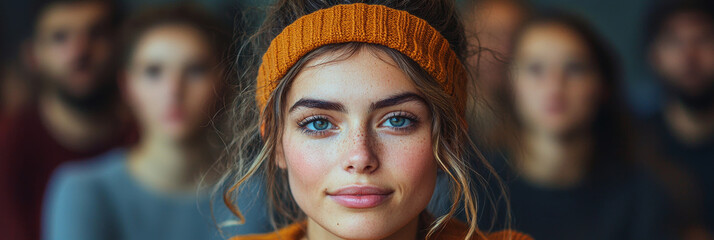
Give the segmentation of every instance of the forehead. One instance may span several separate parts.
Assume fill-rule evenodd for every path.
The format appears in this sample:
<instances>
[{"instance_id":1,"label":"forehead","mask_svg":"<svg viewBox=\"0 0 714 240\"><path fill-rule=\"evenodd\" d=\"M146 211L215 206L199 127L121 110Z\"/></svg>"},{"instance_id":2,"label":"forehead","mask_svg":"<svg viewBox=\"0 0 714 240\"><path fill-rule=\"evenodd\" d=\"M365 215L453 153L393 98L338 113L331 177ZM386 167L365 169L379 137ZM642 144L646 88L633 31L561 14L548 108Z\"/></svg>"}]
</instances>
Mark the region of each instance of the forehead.
<instances>
[{"instance_id":1,"label":"forehead","mask_svg":"<svg viewBox=\"0 0 714 240\"><path fill-rule=\"evenodd\" d=\"M518 49L520 54L536 54L559 55L568 55L587 54L587 48L581 37L573 30L565 26L554 23L546 23L532 26L525 31L521 37Z\"/></svg>"},{"instance_id":2,"label":"forehead","mask_svg":"<svg viewBox=\"0 0 714 240\"><path fill-rule=\"evenodd\" d=\"M514 3L506 1L488 1L481 4L476 5L472 11L476 21L480 24L479 27L484 28L488 28L511 27L517 25L524 19L526 14L524 9ZM499 30L497 29L483 29L486 30Z\"/></svg>"},{"instance_id":3,"label":"forehead","mask_svg":"<svg viewBox=\"0 0 714 240\"><path fill-rule=\"evenodd\" d=\"M60 3L49 5L42 13L39 17L37 28L38 32L49 31L59 28L79 29L98 24L103 21L107 21L109 16L110 9L105 3L92 1L87 2L67 3Z\"/></svg>"},{"instance_id":4,"label":"forehead","mask_svg":"<svg viewBox=\"0 0 714 240\"><path fill-rule=\"evenodd\" d=\"M664 25L664 33L675 34L694 32L706 32L711 33L714 29L714 19L711 17L701 13L692 10L674 14L667 19Z\"/></svg>"},{"instance_id":5,"label":"forehead","mask_svg":"<svg viewBox=\"0 0 714 240\"><path fill-rule=\"evenodd\" d=\"M171 56L190 55L207 53L210 48L209 44L202 35L199 30L187 25L178 23L174 24L167 24L153 27L144 32L137 43L136 48L139 55L152 55L157 56L166 55Z\"/></svg>"},{"instance_id":6,"label":"forehead","mask_svg":"<svg viewBox=\"0 0 714 240\"><path fill-rule=\"evenodd\" d=\"M399 68L397 64L388 54L381 50L364 47L346 58L340 58L344 53L339 50L326 53L308 62L302 70L295 78L289 90L287 98L288 104L292 104L302 98L311 98L344 103L349 110L350 105L372 103L394 95L408 92L419 93L414 83L404 71Z\"/></svg>"}]
</instances>

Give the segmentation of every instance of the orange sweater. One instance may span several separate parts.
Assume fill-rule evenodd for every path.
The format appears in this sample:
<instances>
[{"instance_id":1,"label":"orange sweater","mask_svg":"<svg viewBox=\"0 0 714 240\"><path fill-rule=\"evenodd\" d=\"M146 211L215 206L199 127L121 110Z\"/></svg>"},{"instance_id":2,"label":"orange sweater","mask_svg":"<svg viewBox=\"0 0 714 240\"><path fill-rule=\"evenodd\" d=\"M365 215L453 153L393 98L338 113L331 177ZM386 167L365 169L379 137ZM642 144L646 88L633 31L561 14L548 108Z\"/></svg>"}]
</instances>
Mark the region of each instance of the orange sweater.
<instances>
[{"instance_id":1,"label":"orange sweater","mask_svg":"<svg viewBox=\"0 0 714 240\"><path fill-rule=\"evenodd\" d=\"M276 239L287 240L301 240L304 236L305 222L293 224L272 233L241 236L236 236L229 239L231 240L272 240ZM465 224L456 220L451 220L442 231L438 232L433 239L436 240L464 240L467 233L468 228ZM475 240L533 240L532 237L525 234L508 230L486 234L487 239L481 239L477 237L471 238Z\"/></svg>"}]
</instances>

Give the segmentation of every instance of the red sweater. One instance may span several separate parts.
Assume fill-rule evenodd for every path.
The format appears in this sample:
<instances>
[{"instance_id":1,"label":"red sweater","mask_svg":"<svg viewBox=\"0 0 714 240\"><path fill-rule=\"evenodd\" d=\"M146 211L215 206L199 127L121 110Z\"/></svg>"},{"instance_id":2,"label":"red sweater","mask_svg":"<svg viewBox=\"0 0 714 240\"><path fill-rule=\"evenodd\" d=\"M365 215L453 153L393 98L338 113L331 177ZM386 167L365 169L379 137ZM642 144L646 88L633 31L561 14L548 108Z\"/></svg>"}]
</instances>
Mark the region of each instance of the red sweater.
<instances>
[{"instance_id":1,"label":"red sweater","mask_svg":"<svg viewBox=\"0 0 714 240\"><path fill-rule=\"evenodd\" d=\"M64 147L54 139L42 121L37 107L26 109L11 118L0 119L0 214L0 231L4 239L23 240L39 239L43 196L47 182L54 169L62 163L72 160L78 160L90 158L116 147L125 145L135 139L135 131L126 131L127 135L132 135L132 137L122 136L110 140L98 147L85 151L74 151Z\"/></svg>"}]
</instances>

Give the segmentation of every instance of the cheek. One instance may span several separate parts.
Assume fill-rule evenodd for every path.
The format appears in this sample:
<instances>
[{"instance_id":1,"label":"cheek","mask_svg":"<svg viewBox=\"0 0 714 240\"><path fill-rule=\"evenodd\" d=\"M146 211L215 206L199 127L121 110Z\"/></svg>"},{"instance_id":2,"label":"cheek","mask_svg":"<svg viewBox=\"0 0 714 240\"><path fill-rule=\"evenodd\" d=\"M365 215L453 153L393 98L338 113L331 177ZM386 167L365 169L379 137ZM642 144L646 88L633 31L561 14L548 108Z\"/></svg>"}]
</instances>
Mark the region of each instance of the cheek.
<instances>
[{"instance_id":1,"label":"cheek","mask_svg":"<svg viewBox=\"0 0 714 240\"><path fill-rule=\"evenodd\" d=\"M68 65L72 64L72 62L73 58L77 57L78 52L77 48L73 48L72 45L77 43L73 43L67 42L68 43L57 45L55 45L51 46L53 53L56 57L59 57L57 61L62 61L63 64Z\"/></svg>"},{"instance_id":2,"label":"cheek","mask_svg":"<svg viewBox=\"0 0 714 240\"><path fill-rule=\"evenodd\" d=\"M313 195L310 193L322 191L321 187L324 180L332 168L330 158L331 154L329 150L335 148L321 143L324 141L307 141L298 135L302 133L293 133L285 132L283 139L283 147L285 163L287 167L292 194L298 202L302 202L298 198Z\"/></svg>"},{"instance_id":3,"label":"cheek","mask_svg":"<svg viewBox=\"0 0 714 240\"><path fill-rule=\"evenodd\" d=\"M666 73L670 73L679 71L683 64L685 64L684 55L680 53L683 51L672 50L671 48L667 48L659 51L656 56L656 60L658 67L657 67L660 71L664 71Z\"/></svg>"},{"instance_id":4,"label":"cheek","mask_svg":"<svg viewBox=\"0 0 714 240\"><path fill-rule=\"evenodd\" d=\"M515 109L520 116L526 120L536 118L539 113L540 106L544 105L546 100L545 92L540 91L543 86L538 86L537 81L528 77L524 77L524 78L514 81L514 91Z\"/></svg>"},{"instance_id":5,"label":"cheek","mask_svg":"<svg viewBox=\"0 0 714 240\"><path fill-rule=\"evenodd\" d=\"M127 97L133 111L142 123L147 124L158 121L159 115L162 111L162 107L161 106L163 101L161 97L162 93L161 94L157 88L152 88L149 84L141 79L136 78L127 80Z\"/></svg>"},{"instance_id":6,"label":"cheek","mask_svg":"<svg viewBox=\"0 0 714 240\"><path fill-rule=\"evenodd\" d=\"M426 198L430 199L436 182L437 165L435 161L430 134L430 129L424 129L422 133L414 136L404 137L394 137L385 141L380 159L380 166L391 178L386 180L399 185L404 189L405 195L408 199L415 198Z\"/></svg>"},{"instance_id":7,"label":"cheek","mask_svg":"<svg viewBox=\"0 0 714 240\"><path fill-rule=\"evenodd\" d=\"M597 106L602 103L601 91L601 87L598 80L593 77L592 78L577 80L578 82L569 87L567 91L567 102L574 121L579 122L587 121L588 119L592 118L596 111Z\"/></svg>"},{"instance_id":8,"label":"cheek","mask_svg":"<svg viewBox=\"0 0 714 240\"><path fill-rule=\"evenodd\" d=\"M203 118L213 110L213 105L217 102L218 98L215 91L215 86L213 83L217 81L212 81L207 79L207 80L197 82L187 86L186 90L185 99L181 99L184 105L184 110L188 112L189 115L198 117Z\"/></svg>"},{"instance_id":9,"label":"cheek","mask_svg":"<svg viewBox=\"0 0 714 240\"><path fill-rule=\"evenodd\" d=\"M49 46L41 48L43 52L40 56L41 61L46 71L50 71L53 73L61 73L69 71L67 66L71 63L70 59L70 55L66 48L62 46Z\"/></svg>"},{"instance_id":10,"label":"cheek","mask_svg":"<svg viewBox=\"0 0 714 240\"><path fill-rule=\"evenodd\" d=\"M407 140L401 140L384 148L386 153L386 159L393 159L393 161L384 161L385 164L390 163L396 164L397 169L401 169L405 174L411 176L419 176L419 174L409 174L412 173L421 173L433 169L435 164L431 146L431 142L429 136L420 136Z\"/></svg>"},{"instance_id":11,"label":"cheek","mask_svg":"<svg viewBox=\"0 0 714 240\"><path fill-rule=\"evenodd\" d=\"M700 66L701 68L706 70L709 74L714 75L714 46L708 46L700 55L700 61L703 66Z\"/></svg>"}]
</instances>

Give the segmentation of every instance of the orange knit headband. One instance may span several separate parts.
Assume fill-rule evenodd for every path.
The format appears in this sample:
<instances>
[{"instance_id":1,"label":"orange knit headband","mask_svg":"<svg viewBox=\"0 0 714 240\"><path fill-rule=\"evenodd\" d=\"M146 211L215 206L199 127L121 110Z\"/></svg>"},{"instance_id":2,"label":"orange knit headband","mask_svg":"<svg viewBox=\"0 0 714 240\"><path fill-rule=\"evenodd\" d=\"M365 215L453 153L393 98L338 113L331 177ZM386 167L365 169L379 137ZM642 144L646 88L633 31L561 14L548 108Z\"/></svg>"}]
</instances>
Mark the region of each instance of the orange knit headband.
<instances>
[{"instance_id":1,"label":"orange knit headband","mask_svg":"<svg viewBox=\"0 0 714 240\"><path fill-rule=\"evenodd\" d=\"M257 78L257 86L256 99L261 110L265 107L270 96L289 69L308 53L324 45L351 42L359 42L383 45L398 51L415 61L435 79L439 82L447 93L454 95L454 81L465 81L465 70L455 52L451 50L449 42L435 29L424 20L412 15L407 12L380 5L371 5L360 3L339 5L329 8L320 10L301 17L284 29L271 43L267 51L263 56ZM464 101L464 99L456 99L456 101ZM457 102L457 107L463 103Z\"/></svg>"}]
</instances>

